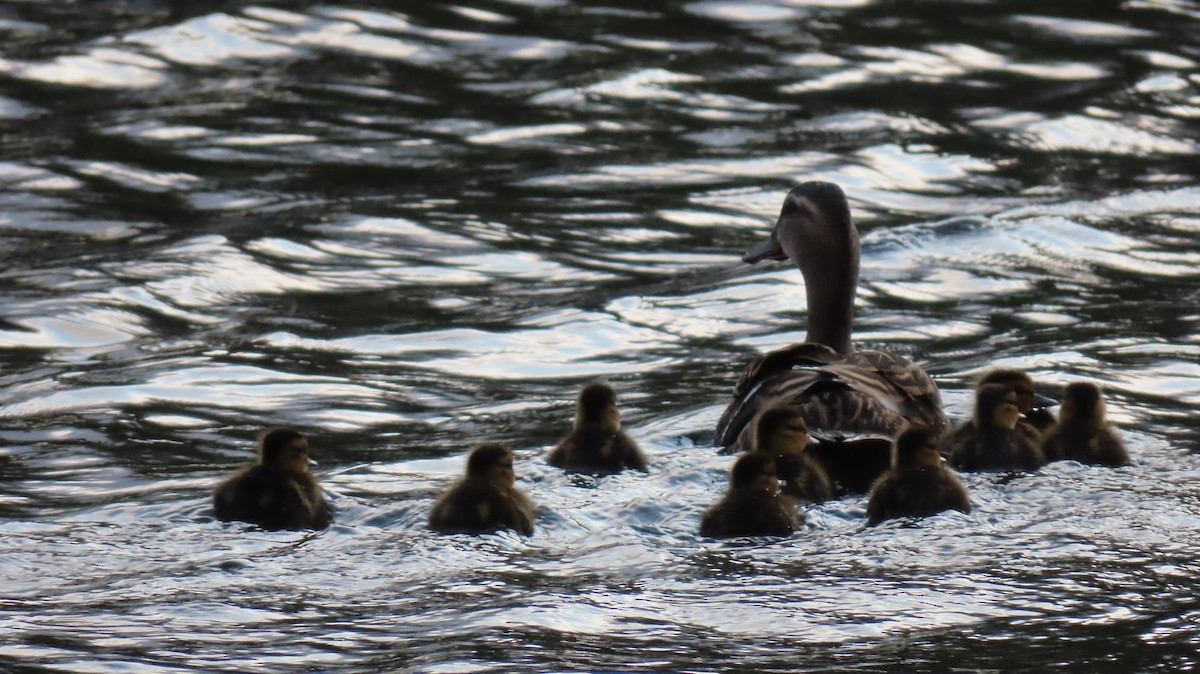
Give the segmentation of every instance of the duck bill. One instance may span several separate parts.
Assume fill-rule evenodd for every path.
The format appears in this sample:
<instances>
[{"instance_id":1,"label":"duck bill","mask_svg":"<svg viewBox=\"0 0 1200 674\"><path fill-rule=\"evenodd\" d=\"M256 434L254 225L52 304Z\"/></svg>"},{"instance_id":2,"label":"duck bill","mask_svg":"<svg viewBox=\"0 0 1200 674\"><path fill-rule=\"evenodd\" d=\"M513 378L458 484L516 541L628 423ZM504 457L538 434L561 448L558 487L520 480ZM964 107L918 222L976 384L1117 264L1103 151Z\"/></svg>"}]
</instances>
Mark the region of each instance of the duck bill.
<instances>
[{"instance_id":1,"label":"duck bill","mask_svg":"<svg viewBox=\"0 0 1200 674\"><path fill-rule=\"evenodd\" d=\"M1032 409L1044 409L1056 406L1060 403L1057 400L1034 392L1033 397Z\"/></svg>"},{"instance_id":2,"label":"duck bill","mask_svg":"<svg viewBox=\"0 0 1200 674\"><path fill-rule=\"evenodd\" d=\"M742 259L745 263L753 264L765 259L776 260L787 260L788 256L783 250L776 238L773 232L769 237L755 245L743 254Z\"/></svg>"}]
</instances>

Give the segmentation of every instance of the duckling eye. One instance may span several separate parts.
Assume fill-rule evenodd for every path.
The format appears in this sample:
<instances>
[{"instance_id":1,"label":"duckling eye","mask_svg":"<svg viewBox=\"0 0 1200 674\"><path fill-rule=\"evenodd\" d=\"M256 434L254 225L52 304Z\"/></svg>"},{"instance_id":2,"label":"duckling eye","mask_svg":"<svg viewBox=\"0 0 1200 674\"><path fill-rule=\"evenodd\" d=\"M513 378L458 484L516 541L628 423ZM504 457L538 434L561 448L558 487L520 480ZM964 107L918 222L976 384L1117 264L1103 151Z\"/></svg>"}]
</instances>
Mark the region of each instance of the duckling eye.
<instances>
[{"instance_id":1,"label":"duckling eye","mask_svg":"<svg viewBox=\"0 0 1200 674\"><path fill-rule=\"evenodd\" d=\"M781 216L789 215L798 211L799 207L794 201L790 199L785 199L781 212Z\"/></svg>"}]
</instances>

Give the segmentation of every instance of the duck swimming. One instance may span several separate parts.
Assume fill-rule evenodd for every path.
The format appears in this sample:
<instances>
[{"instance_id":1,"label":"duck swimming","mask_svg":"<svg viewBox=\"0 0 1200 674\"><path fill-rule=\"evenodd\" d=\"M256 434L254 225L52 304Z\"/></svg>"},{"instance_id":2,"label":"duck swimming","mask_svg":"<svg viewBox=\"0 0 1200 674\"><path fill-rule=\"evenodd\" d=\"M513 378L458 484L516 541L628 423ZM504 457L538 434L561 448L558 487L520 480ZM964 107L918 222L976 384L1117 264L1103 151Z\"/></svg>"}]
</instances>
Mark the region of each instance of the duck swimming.
<instances>
[{"instance_id":1,"label":"duck swimming","mask_svg":"<svg viewBox=\"0 0 1200 674\"><path fill-rule=\"evenodd\" d=\"M268 530L300 529L324 529L332 520L330 509L314 477L309 471L310 463L307 440L303 434L291 428L275 428L264 432L260 438L257 463L241 469L217 486L214 495L214 509L217 518L224 521L246 521Z\"/></svg>"},{"instance_id":2,"label":"duck swimming","mask_svg":"<svg viewBox=\"0 0 1200 674\"><path fill-rule=\"evenodd\" d=\"M753 452L740 456L731 470L729 488L725 495L702 515L699 534L711 538L750 536L791 536L799 524L800 519L791 500L781 494L774 461L769 455Z\"/></svg>"},{"instance_id":3,"label":"duck swimming","mask_svg":"<svg viewBox=\"0 0 1200 674\"><path fill-rule=\"evenodd\" d=\"M867 506L868 526L893 518L908 517L924 517L952 509L967 513L971 510L967 490L958 477L945 467L937 446L937 434L927 428L916 426L901 433L895 441L892 468L880 478L872 488Z\"/></svg>"},{"instance_id":4,"label":"duck swimming","mask_svg":"<svg viewBox=\"0 0 1200 674\"><path fill-rule=\"evenodd\" d=\"M440 533L456 533L479 534L510 529L527 536L533 534L534 504L515 485L515 473L513 469L513 454L505 445L488 443L474 447L468 455L465 477L450 486L436 500L430 512L428 523L429 528Z\"/></svg>"},{"instance_id":5,"label":"duck swimming","mask_svg":"<svg viewBox=\"0 0 1200 674\"><path fill-rule=\"evenodd\" d=\"M843 190L832 182L806 182L789 191L771 236L746 252L742 260L752 264L765 259L793 261L805 278L808 311L806 341L765 354L750 362L735 387L734 400L720 417L715 442L726 451L736 451L749 444L747 426L759 411L779 402L799 408L819 446L814 449L834 479L853 491L865 491L890 465L891 439L910 423L922 424L940 433L947 425L937 386L921 367L901 356L881 351L855 351L850 340L859 268L859 239Z\"/></svg>"},{"instance_id":6,"label":"duck swimming","mask_svg":"<svg viewBox=\"0 0 1200 674\"><path fill-rule=\"evenodd\" d=\"M1086 382L1075 382L1067 387L1057 423L1046 432L1041 449L1048 460L1070 459L1084 463L1117 467L1129 464L1129 455L1123 443L1105 419L1105 406L1099 386Z\"/></svg>"},{"instance_id":7,"label":"duck swimming","mask_svg":"<svg viewBox=\"0 0 1200 674\"><path fill-rule=\"evenodd\" d=\"M1006 384L985 384L978 389L974 417L942 440L941 453L950 457L951 464L959 470L972 471L1011 470L1035 470L1047 463L1034 438L1017 427L1019 415L1016 393Z\"/></svg>"},{"instance_id":8,"label":"duck swimming","mask_svg":"<svg viewBox=\"0 0 1200 674\"><path fill-rule=\"evenodd\" d=\"M1042 444L1042 429L1055 422L1053 416L1044 406L1058 404L1052 399L1036 394L1033 389L1032 379L1024 371L1013 369L994 369L985 373L977 382L976 389L989 385L1002 385L1007 387L1013 392L1019 415L1013 432L1023 437L1025 442L1036 447ZM941 450L946 458L950 457L956 447L970 443L979 429L973 419L968 421L951 431L940 443Z\"/></svg>"},{"instance_id":9,"label":"duck swimming","mask_svg":"<svg viewBox=\"0 0 1200 674\"><path fill-rule=\"evenodd\" d=\"M833 486L826 472L819 462L805 452L809 439L807 427L802 414L794 408L781 405L768 408L759 413L751 423L752 451L770 456L775 460L778 476L784 482L783 491L789 496L818 503L830 500L834 495Z\"/></svg>"},{"instance_id":10,"label":"duck swimming","mask_svg":"<svg viewBox=\"0 0 1200 674\"><path fill-rule=\"evenodd\" d=\"M578 398L573 428L548 455L547 460L550 465L580 472L599 473L616 473L628 468L645 472L647 468L645 458L638 446L621 428L619 411L616 406L616 395L611 386L602 382L593 382L583 388Z\"/></svg>"}]
</instances>

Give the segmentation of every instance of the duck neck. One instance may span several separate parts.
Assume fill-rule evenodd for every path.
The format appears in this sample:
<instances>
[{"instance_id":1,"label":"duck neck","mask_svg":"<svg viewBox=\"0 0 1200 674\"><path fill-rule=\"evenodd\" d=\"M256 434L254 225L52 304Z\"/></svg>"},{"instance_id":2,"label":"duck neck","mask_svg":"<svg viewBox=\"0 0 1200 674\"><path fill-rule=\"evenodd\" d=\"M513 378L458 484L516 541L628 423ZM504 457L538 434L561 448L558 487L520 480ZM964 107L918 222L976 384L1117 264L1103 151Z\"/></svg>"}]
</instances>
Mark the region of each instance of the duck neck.
<instances>
[{"instance_id":1,"label":"duck neck","mask_svg":"<svg viewBox=\"0 0 1200 674\"><path fill-rule=\"evenodd\" d=\"M806 341L825 345L844 355L853 352L850 338L853 321L854 303L858 279L858 259L857 242L853 242L855 249L847 262L837 269L822 268L813 274L805 273L808 311Z\"/></svg>"}]
</instances>

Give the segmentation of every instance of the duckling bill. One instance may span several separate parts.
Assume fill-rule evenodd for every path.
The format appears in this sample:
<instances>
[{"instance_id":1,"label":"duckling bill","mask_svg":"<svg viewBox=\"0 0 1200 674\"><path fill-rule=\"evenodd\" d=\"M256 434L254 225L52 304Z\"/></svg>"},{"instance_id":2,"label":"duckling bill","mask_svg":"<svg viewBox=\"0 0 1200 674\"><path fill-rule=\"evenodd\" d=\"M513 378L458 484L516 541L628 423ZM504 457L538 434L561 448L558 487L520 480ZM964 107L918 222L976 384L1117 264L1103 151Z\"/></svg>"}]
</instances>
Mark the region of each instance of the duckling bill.
<instances>
[{"instance_id":1,"label":"duckling bill","mask_svg":"<svg viewBox=\"0 0 1200 674\"><path fill-rule=\"evenodd\" d=\"M445 490L435 501L428 519L428 528L441 533L483 534L508 529L527 536L533 534L534 506L527 496L515 487L515 477L512 452L504 444L488 443L473 448L468 456L465 476Z\"/></svg>"},{"instance_id":2,"label":"duckling bill","mask_svg":"<svg viewBox=\"0 0 1200 674\"><path fill-rule=\"evenodd\" d=\"M792 500L781 494L774 459L764 453L752 453L743 454L735 463L731 471L729 489L723 497L702 515L699 534L711 538L750 536L790 536L801 523Z\"/></svg>"},{"instance_id":3,"label":"duckling bill","mask_svg":"<svg viewBox=\"0 0 1200 674\"><path fill-rule=\"evenodd\" d=\"M315 478L309 471L308 441L303 434L291 428L277 428L266 431L260 438L257 463L241 469L218 486L214 494L214 508L217 518L224 521L242 521L252 523L269 530L299 529L321 529L327 527L332 519L330 509Z\"/></svg>"},{"instance_id":4,"label":"duckling bill","mask_svg":"<svg viewBox=\"0 0 1200 674\"><path fill-rule=\"evenodd\" d=\"M904 517L925 517L952 509L967 513L971 510L967 490L960 480L945 466L937 445L937 434L928 428L915 427L902 432L896 439L893 450L892 468L879 479L871 490L867 509L868 525L874 525L888 519Z\"/></svg>"},{"instance_id":5,"label":"duckling bill","mask_svg":"<svg viewBox=\"0 0 1200 674\"><path fill-rule=\"evenodd\" d=\"M595 382L584 387L578 398L573 428L548 455L547 460L550 465L573 471L600 474L616 473L628 468L645 472L647 468L645 458L635 441L622 430L614 390L607 383Z\"/></svg>"}]
</instances>

